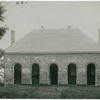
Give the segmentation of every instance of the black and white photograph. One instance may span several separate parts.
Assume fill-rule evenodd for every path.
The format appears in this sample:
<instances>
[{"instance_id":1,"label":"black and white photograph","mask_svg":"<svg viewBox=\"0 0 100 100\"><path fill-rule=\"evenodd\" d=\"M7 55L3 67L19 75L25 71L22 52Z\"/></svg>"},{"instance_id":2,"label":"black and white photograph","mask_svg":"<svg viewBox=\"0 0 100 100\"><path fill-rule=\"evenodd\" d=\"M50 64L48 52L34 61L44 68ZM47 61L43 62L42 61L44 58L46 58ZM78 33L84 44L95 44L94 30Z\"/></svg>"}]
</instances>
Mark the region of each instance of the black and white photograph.
<instances>
[{"instance_id":1,"label":"black and white photograph","mask_svg":"<svg viewBox=\"0 0 100 100\"><path fill-rule=\"evenodd\" d=\"M100 0L94 1L68 0L60 1L61 0L55 1L47 1L38 0L28 1L5 1L1 0L0 3L0 99L100 99Z\"/></svg>"}]
</instances>

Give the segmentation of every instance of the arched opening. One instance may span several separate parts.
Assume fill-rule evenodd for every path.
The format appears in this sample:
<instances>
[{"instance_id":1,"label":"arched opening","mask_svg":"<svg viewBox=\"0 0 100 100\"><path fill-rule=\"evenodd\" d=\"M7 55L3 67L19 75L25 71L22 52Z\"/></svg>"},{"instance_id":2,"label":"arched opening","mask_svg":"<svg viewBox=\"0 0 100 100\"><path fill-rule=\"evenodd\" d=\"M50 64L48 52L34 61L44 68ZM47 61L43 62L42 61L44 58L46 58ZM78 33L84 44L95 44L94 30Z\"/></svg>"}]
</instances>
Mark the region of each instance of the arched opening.
<instances>
[{"instance_id":1,"label":"arched opening","mask_svg":"<svg viewBox=\"0 0 100 100\"><path fill-rule=\"evenodd\" d=\"M39 65L37 64L33 64L32 67L32 84L39 84Z\"/></svg>"},{"instance_id":2,"label":"arched opening","mask_svg":"<svg viewBox=\"0 0 100 100\"><path fill-rule=\"evenodd\" d=\"M55 64L51 64L50 67L50 77L51 85L57 85L58 83L58 66Z\"/></svg>"},{"instance_id":3,"label":"arched opening","mask_svg":"<svg viewBox=\"0 0 100 100\"><path fill-rule=\"evenodd\" d=\"M14 84L21 84L21 65L19 64L15 64L14 69Z\"/></svg>"},{"instance_id":4,"label":"arched opening","mask_svg":"<svg viewBox=\"0 0 100 100\"><path fill-rule=\"evenodd\" d=\"M90 85L95 85L95 65L93 64L89 64L87 67L87 84Z\"/></svg>"},{"instance_id":5,"label":"arched opening","mask_svg":"<svg viewBox=\"0 0 100 100\"><path fill-rule=\"evenodd\" d=\"M71 85L76 85L76 65L74 64L70 64L68 67L68 84Z\"/></svg>"}]
</instances>

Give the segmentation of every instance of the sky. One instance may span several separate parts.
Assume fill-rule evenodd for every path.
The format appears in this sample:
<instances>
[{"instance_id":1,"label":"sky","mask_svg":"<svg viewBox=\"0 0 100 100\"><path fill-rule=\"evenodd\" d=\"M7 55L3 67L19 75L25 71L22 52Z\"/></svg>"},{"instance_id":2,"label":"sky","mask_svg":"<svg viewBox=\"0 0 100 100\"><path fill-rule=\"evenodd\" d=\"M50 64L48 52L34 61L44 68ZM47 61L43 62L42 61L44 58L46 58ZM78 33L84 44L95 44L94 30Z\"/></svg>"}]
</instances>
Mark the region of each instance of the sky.
<instances>
[{"instance_id":1,"label":"sky","mask_svg":"<svg viewBox=\"0 0 100 100\"><path fill-rule=\"evenodd\" d=\"M33 1L22 4L16 5L16 2L12 1L3 2L3 6L4 4L7 11L6 11L4 16L6 17L4 24L7 25L7 26L9 29L6 33L4 37L0 40L0 48L5 49L9 47L11 45L10 40L10 36L11 30L15 30L15 40L17 41L30 32L35 29L40 29L42 25L43 27L44 25L44 29L60 29L67 28L67 26L71 26L73 28L77 28L81 30L85 34L89 37L93 39L95 42L99 43L99 38L100 20L100 1L62 1Z\"/></svg>"}]
</instances>

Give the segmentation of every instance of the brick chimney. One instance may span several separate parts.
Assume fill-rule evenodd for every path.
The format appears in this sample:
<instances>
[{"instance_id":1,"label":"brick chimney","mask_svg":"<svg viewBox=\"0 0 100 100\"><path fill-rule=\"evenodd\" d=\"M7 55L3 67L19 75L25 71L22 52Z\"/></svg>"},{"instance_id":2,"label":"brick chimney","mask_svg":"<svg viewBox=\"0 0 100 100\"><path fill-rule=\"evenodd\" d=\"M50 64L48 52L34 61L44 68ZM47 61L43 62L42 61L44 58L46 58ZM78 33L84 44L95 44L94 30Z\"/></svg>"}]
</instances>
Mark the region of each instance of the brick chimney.
<instances>
[{"instance_id":1,"label":"brick chimney","mask_svg":"<svg viewBox=\"0 0 100 100\"><path fill-rule=\"evenodd\" d=\"M71 26L67 26L67 29L71 29Z\"/></svg>"},{"instance_id":2,"label":"brick chimney","mask_svg":"<svg viewBox=\"0 0 100 100\"><path fill-rule=\"evenodd\" d=\"M44 26L41 26L41 30L44 30Z\"/></svg>"},{"instance_id":3,"label":"brick chimney","mask_svg":"<svg viewBox=\"0 0 100 100\"><path fill-rule=\"evenodd\" d=\"M11 46L15 41L15 31L13 30L11 30Z\"/></svg>"}]
</instances>

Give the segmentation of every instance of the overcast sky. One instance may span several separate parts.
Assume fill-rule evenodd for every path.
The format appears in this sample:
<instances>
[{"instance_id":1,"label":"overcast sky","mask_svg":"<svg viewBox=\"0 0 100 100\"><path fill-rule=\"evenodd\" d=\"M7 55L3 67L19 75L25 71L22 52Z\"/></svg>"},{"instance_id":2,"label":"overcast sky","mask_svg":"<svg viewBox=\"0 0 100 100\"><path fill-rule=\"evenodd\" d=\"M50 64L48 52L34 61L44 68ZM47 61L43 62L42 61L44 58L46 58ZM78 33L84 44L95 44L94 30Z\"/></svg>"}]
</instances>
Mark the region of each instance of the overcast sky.
<instances>
[{"instance_id":1,"label":"overcast sky","mask_svg":"<svg viewBox=\"0 0 100 100\"><path fill-rule=\"evenodd\" d=\"M50 28L59 29L66 28L70 25L73 28L77 28L84 32L84 33L98 43L99 35L98 36L99 32L98 30L100 27L100 1L84 1L86 2L78 1L58 1L60 2L56 1L44 1L40 2L42 1L35 2L37 1L29 2L26 4L22 4L16 5L16 2L12 1L14 2L9 1L9 2L2 3L6 6L7 11L5 14L6 18L5 23L8 27L9 29L4 37L0 41L0 48L5 49L10 45L10 32L11 30L15 30L15 37L16 41L21 38L28 33L34 29L38 29L42 26L47 29Z\"/></svg>"}]
</instances>

